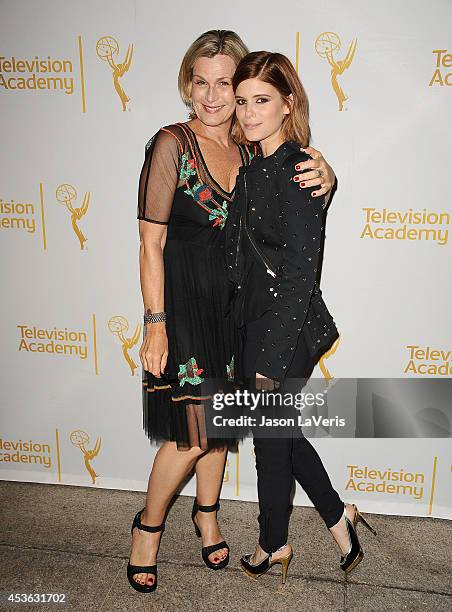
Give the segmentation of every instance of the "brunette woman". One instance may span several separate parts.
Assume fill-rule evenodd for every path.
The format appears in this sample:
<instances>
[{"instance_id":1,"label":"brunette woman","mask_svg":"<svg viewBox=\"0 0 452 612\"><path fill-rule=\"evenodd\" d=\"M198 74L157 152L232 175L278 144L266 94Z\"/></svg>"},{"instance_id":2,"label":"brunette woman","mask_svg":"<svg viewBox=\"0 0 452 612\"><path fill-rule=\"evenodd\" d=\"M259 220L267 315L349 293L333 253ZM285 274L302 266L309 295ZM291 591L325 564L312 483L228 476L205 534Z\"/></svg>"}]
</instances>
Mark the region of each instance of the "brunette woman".
<instances>
[{"instance_id":1,"label":"brunette woman","mask_svg":"<svg viewBox=\"0 0 452 612\"><path fill-rule=\"evenodd\" d=\"M240 62L233 78L238 123L233 133L236 141L243 144L259 142L263 154L239 170L236 213L230 220L228 245L230 277L238 286L235 308L236 318L244 339L241 354L236 354L236 372L241 379L254 379L256 388L272 389L277 385L281 395L286 391L300 390L309 378L317 361L339 337L336 326L323 300L320 288L321 247L325 223L325 213L319 200L315 200L308 191L300 189L292 179L292 168L309 157L299 149L309 144L308 103L304 89L290 61L284 55L262 51L250 54ZM362 560L363 553L355 530L359 520L374 532L353 504L345 504L334 489L318 454L299 429L290 430L290 437L259 435L256 428L254 440L258 481L260 538L255 552L241 558L242 568L253 578L263 574L275 563L281 564L283 583L293 552L287 541L291 492L294 478L301 484L334 537L342 553L340 567L348 573Z\"/></svg>"}]
</instances>

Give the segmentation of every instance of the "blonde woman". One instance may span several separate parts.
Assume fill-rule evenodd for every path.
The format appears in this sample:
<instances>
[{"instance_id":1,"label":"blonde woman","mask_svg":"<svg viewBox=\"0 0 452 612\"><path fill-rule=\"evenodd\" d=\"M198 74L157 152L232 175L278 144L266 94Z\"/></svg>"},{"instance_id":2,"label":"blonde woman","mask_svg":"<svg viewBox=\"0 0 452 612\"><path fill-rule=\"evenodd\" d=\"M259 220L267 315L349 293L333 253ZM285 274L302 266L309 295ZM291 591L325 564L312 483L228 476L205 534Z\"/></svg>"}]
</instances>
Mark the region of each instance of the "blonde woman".
<instances>
[{"instance_id":1,"label":"blonde woman","mask_svg":"<svg viewBox=\"0 0 452 612\"><path fill-rule=\"evenodd\" d=\"M143 390L144 428L151 441L161 443L150 474L145 507L135 517L132 526L132 547L127 573L131 586L139 592L153 592L157 586L157 554L165 516L170 501L186 477L194 471L196 475L196 494L192 514L196 534L202 538L202 558L208 567L215 570L226 567L229 559L229 549L220 532L216 517L227 451L236 441L208 438L204 407L208 394L207 381L232 378L234 367L231 317L227 315L229 295L225 256L225 227L235 194L235 182L240 166L248 165L255 152L255 146L238 145L230 134L236 104L231 82L236 66L248 51L239 36L232 31L214 30L202 34L186 52L179 72L179 91L190 112L190 121L162 127L148 143L139 182L138 209L140 240L140 275L145 314L145 336L140 352L144 375ZM310 149L315 159L302 164L293 171L303 188L315 188L316 197L326 201L334 180L334 173L318 151Z\"/></svg>"}]
</instances>

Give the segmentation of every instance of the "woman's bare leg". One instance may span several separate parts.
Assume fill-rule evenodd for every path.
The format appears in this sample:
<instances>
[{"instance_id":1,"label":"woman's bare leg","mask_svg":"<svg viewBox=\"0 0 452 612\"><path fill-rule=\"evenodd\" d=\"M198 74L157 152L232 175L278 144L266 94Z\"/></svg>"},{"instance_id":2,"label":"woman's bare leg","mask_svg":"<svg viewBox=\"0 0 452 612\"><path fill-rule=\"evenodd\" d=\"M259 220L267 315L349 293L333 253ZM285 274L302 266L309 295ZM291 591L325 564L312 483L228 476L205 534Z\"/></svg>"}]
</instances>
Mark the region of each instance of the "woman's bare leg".
<instances>
[{"instance_id":1,"label":"woman's bare leg","mask_svg":"<svg viewBox=\"0 0 452 612\"><path fill-rule=\"evenodd\" d=\"M165 442L157 452L149 479L147 492L146 507L141 516L141 522L146 525L157 526L163 522L168 505L183 480L193 469L195 463L203 452L198 446L186 451L179 451L175 442ZM161 532L152 533L134 529L132 537L132 547L130 561L131 565L155 565L160 541ZM141 584L152 585L155 577L151 574L141 573L135 575L134 579Z\"/></svg>"},{"instance_id":2,"label":"woman's bare leg","mask_svg":"<svg viewBox=\"0 0 452 612\"><path fill-rule=\"evenodd\" d=\"M196 496L198 505L212 505L217 502L222 486L224 469L227 455L227 448L222 449L214 449L201 456L196 462L195 470L196 474ZM198 512L195 519L202 533L202 542L203 546L208 546L221 542L223 539L217 521L215 512ZM228 553L228 549L224 548L209 554L209 560L214 563L218 563L224 559Z\"/></svg>"}]
</instances>

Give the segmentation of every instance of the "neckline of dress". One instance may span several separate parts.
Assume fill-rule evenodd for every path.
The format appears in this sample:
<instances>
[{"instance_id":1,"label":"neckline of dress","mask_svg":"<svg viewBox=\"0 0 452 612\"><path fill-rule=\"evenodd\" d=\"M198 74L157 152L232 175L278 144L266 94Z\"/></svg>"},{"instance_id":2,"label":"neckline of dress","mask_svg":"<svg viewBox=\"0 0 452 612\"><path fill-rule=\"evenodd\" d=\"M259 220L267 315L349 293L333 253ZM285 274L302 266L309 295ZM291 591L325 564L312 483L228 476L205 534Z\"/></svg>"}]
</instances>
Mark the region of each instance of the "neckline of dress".
<instances>
[{"instance_id":1,"label":"neckline of dress","mask_svg":"<svg viewBox=\"0 0 452 612\"><path fill-rule=\"evenodd\" d=\"M196 133L192 129L186 122L181 124L188 129L193 136L194 142L199 154L204 167L210 179L218 188L221 192L225 194L230 198L232 197L236 189L236 183L231 191L225 190L216 180L211 173L203 155ZM242 164L242 168L245 164L244 156L240 145L234 141L234 144L238 147L241 158Z\"/></svg>"}]
</instances>

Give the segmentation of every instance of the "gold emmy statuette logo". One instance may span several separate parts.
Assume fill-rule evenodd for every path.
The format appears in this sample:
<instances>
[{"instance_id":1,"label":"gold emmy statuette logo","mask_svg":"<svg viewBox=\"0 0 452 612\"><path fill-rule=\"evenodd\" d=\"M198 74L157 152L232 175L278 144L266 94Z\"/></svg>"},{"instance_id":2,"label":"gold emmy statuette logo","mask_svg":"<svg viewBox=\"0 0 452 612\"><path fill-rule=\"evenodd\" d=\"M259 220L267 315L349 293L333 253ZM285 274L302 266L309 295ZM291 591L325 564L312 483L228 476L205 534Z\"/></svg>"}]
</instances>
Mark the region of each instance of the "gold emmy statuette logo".
<instances>
[{"instance_id":1,"label":"gold emmy statuette logo","mask_svg":"<svg viewBox=\"0 0 452 612\"><path fill-rule=\"evenodd\" d=\"M333 379L333 377L325 364L325 360L329 358L333 354L335 353L338 347L340 342L341 336L339 336L328 351L325 352L319 360L319 366L326 381L329 381Z\"/></svg>"},{"instance_id":2,"label":"gold emmy statuette logo","mask_svg":"<svg viewBox=\"0 0 452 612\"><path fill-rule=\"evenodd\" d=\"M315 50L319 56L326 59L331 67L331 81L332 87L337 97L339 105L339 111L342 111L344 102L349 99L345 94L338 82L337 78L350 66L354 58L356 49L357 39L354 39L350 44L345 59L342 60L333 58L333 54L337 54L340 50L341 46L341 42L339 37L336 33L330 32L324 32L317 37L315 44Z\"/></svg>"},{"instance_id":3,"label":"gold emmy statuette logo","mask_svg":"<svg viewBox=\"0 0 452 612\"><path fill-rule=\"evenodd\" d=\"M137 365L129 354L129 349L136 345L141 335L142 328L141 324L137 324L135 331L132 337L127 337L123 334L129 329L129 322L124 316L113 316L108 322L108 327L111 333L117 336L121 342L122 346L123 355L131 370L132 377L134 376Z\"/></svg>"},{"instance_id":4,"label":"gold emmy statuette logo","mask_svg":"<svg viewBox=\"0 0 452 612\"><path fill-rule=\"evenodd\" d=\"M74 430L70 435L71 443L82 451L84 458L85 467L90 475L93 485L98 476L90 464L91 461L99 454L101 443L101 439L97 438L94 448L91 450L87 450L85 445L88 445L90 440L88 434L81 430Z\"/></svg>"},{"instance_id":5,"label":"gold emmy statuette logo","mask_svg":"<svg viewBox=\"0 0 452 612\"><path fill-rule=\"evenodd\" d=\"M112 36L104 36L97 41L96 48L96 52L98 56L102 61L106 61L112 70L114 87L122 102L122 110L126 112L126 103L130 101L130 99L126 94L121 86L119 79L128 71L131 64L133 51L133 44L129 45L123 62L121 63L116 63L113 57L118 55L119 51L119 44Z\"/></svg>"},{"instance_id":6,"label":"gold emmy statuette logo","mask_svg":"<svg viewBox=\"0 0 452 612\"><path fill-rule=\"evenodd\" d=\"M69 184L61 184L56 190L56 198L58 202L66 206L66 207L71 214L71 221L72 227L79 240L81 249L84 250L84 244L87 240L86 238L76 223L87 213L91 195L90 192L85 193L84 199L81 207L77 208L74 208L73 203L77 197L77 193L74 187Z\"/></svg>"}]
</instances>

